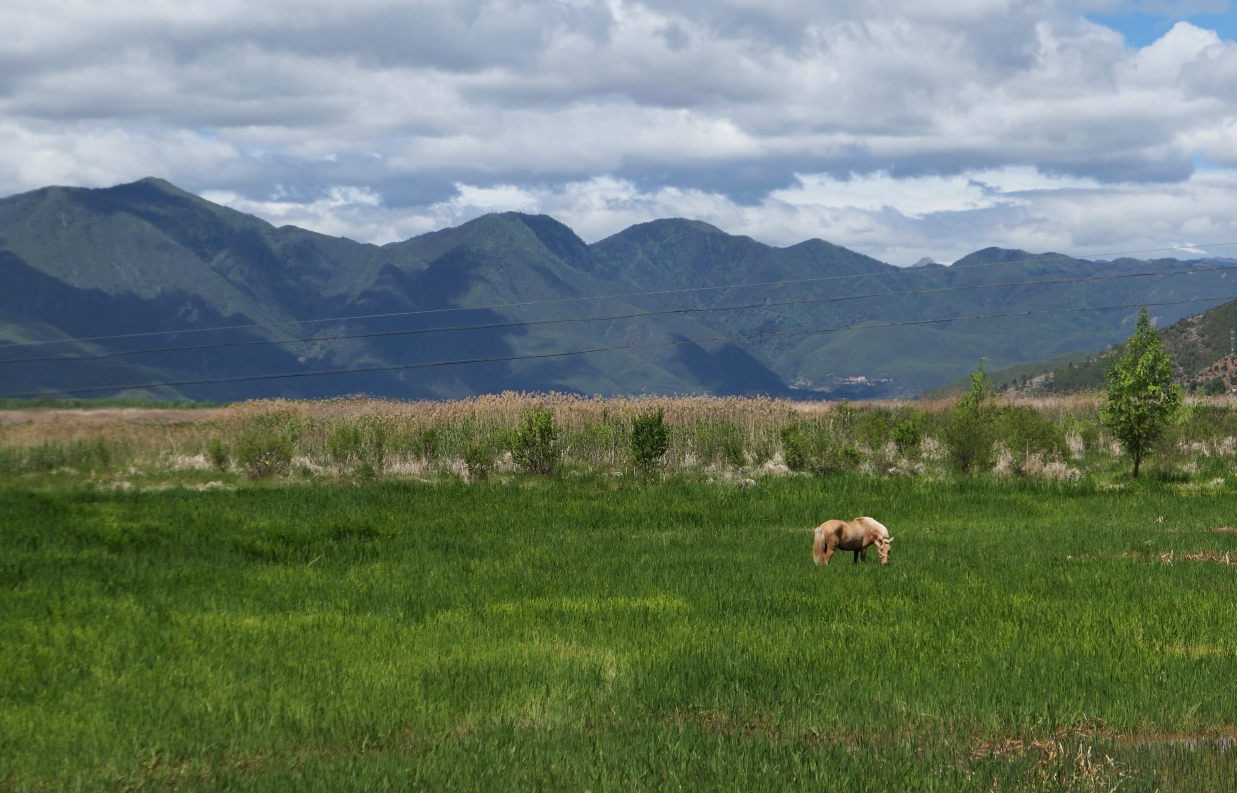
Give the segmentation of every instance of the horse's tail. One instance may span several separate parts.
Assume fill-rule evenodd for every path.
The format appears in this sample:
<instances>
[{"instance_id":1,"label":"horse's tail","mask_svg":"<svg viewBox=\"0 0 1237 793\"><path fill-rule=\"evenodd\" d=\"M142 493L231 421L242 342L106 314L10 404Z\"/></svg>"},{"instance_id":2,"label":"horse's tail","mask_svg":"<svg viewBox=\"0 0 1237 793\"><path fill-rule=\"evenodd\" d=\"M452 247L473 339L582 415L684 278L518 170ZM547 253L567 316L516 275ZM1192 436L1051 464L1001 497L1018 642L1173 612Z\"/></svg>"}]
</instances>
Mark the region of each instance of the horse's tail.
<instances>
[{"instance_id":1,"label":"horse's tail","mask_svg":"<svg viewBox=\"0 0 1237 793\"><path fill-rule=\"evenodd\" d=\"M826 565L825 551L826 547L825 542L825 533L823 527L819 527L814 531L813 558L816 565Z\"/></svg>"}]
</instances>

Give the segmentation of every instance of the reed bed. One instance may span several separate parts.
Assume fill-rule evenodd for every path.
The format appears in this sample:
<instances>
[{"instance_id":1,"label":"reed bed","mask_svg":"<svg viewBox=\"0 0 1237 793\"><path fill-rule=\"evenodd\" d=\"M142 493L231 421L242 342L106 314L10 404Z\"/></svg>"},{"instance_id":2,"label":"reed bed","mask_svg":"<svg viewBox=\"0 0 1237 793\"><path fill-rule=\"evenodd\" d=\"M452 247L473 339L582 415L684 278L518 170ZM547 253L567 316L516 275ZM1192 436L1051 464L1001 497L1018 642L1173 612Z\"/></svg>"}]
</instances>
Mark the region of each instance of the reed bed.
<instances>
[{"instance_id":1,"label":"reed bed","mask_svg":"<svg viewBox=\"0 0 1237 793\"><path fill-rule=\"evenodd\" d=\"M664 397L607 398L562 394L506 393L449 401L403 401L357 397L319 401L263 400L201 410L124 409L19 411L0 415L0 475L56 470L99 471L136 467L145 470L217 469L223 472L253 471L253 455L284 458L271 470L317 476L348 476L357 472L395 476L470 476L470 466L482 456L500 472L518 468L511 449L523 416L534 407L553 412L555 454L564 470L619 475L633 472L632 425L638 415L661 412L669 435L660 470L741 479L808 469L820 472L846 467L872 475L948 476L950 469L943 430L957 399L860 402L796 402L768 398ZM1057 439L1032 448L1013 429L997 439L990 469L994 474L1070 478L1119 470L1121 451L1099 422L1099 397L1087 394L1051 397L997 398L995 404L1030 421L1050 424ZM1161 464L1152 474L1181 481L1231 476L1230 463L1237 446L1237 401L1230 397L1188 399L1186 413L1156 453ZM790 432L816 461L797 468L787 447Z\"/></svg>"}]
</instances>

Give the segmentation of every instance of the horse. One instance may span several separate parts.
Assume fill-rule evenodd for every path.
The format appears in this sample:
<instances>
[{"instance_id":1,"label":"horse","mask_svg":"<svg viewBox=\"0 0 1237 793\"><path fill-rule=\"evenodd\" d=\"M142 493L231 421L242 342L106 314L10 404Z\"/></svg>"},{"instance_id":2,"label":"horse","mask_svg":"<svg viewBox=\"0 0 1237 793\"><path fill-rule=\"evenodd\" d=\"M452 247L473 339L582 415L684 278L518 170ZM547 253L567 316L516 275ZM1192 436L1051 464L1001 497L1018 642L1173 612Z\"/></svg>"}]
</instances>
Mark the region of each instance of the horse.
<instances>
[{"instance_id":1,"label":"horse","mask_svg":"<svg viewBox=\"0 0 1237 793\"><path fill-rule=\"evenodd\" d=\"M893 539L884 525L869 517L859 517L849 522L835 519L826 521L814 531L813 558L817 565L827 565L836 549L854 551L854 562L858 563L861 557L866 564L866 551L869 546L876 544L882 565L889 565L890 544Z\"/></svg>"}]
</instances>

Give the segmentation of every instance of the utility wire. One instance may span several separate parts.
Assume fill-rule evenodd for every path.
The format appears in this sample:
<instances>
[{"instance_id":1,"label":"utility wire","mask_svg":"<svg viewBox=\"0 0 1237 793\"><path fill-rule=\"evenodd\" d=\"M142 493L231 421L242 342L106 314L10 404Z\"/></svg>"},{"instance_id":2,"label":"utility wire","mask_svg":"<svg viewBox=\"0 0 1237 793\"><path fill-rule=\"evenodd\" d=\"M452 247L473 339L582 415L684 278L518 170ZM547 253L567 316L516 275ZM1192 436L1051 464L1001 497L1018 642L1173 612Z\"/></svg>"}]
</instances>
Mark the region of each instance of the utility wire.
<instances>
[{"instance_id":1,"label":"utility wire","mask_svg":"<svg viewBox=\"0 0 1237 793\"><path fill-rule=\"evenodd\" d=\"M368 338L401 336L472 330L499 329L582 322L603 322L657 316L780 307L811 304L824 304L871 298L941 293L985 289L1098 282L1111 280L1224 271L1232 268L1212 266L1187 270L1135 273L1035 281L969 285L931 289L911 290L774 302L762 302L723 306L655 310L595 317L577 317L503 322L374 332L283 340L255 340L172 347L149 348L80 356L45 356L0 360L0 365L17 363L94 361L126 356L167 352L188 352L220 348L283 345Z\"/></svg>"},{"instance_id":2,"label":"utility wire","mask_svg":"<svg viewBox=\"0 0 1237 793\"><path fill-rule=\"evenodd\" d=\"M766 286L771 286L861 278L873 278L910 273L932 273L951 272L996 266L1059 259L1074 261L1088 261L1063 254L1052 253L1033 256L1028 258L964 265L953 265L936 270L907 267L881 273L863 273L713 286L647 291L495 304L355 315L329 318L244 324L122 334L103 335L0 344L0 349L56 344L173 335L230 330L263 328L442 313L524 307L596 300L654 296ZM1195 246L1177 246L1116 252L1088 254L1093 257L1122 256L1141 253L1208 248L1237 245L1237 241Z\"/></svg>"},{"instance_id":3,"label":"utility wire","mask_svg":"<svg viewBox=\"0 0 1237 793\"><path fill-rule=\"evenodd\" d=\"M1155 307L1237 299L1237 295L1154 303L1134 303L1111 306L1012 312L910 321L876 323L797 331L788 331L647 343L558 352L488 357L307 372L292 372L224 378L172 381L137 384L68 389L51 392L27 392L0 396L0 398L26 398L135 389L198 385L211 385L296 378L425 369L458 365L548 359L615 351L668 347L682 345L823 334L850 330L927 325L972 320L1113 310L1144 307Z\"/></svg>"}]
</instances>

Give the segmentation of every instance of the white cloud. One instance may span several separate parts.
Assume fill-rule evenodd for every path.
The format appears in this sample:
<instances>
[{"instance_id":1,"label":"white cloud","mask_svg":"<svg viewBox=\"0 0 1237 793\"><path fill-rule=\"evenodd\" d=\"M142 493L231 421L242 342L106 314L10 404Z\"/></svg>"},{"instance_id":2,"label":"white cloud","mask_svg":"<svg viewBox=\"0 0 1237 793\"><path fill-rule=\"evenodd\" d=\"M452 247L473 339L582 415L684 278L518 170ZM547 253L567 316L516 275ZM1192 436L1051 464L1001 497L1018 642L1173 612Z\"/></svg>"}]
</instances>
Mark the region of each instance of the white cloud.
<instances>
[{"instance_id":1,"label":"white cloud","mask_svg":"<svg viewBox=\"0 0 1237 793\"><path fill-rule=\"evenodd\" d=\"M1232 197L1227 168L1237 167L1237 45L1184 20L1143 50L1128 48L1119 33L1081 18L1082 12L1120 10L1119 3L993 0L760 0L356 0L345 5L326 0L98 0L12 0L0 11L0 194L56 183L100 186L154 174L273 220L376 241L395 239L498 209L548 210L592 239L651 216L686 215L779 244L817 235L901 262L927 254L945 260L983 245L1061 247L1218 233L1227 227L1219 206Z\"/></svg>"},{"instance_id":2,"label":"white cloud","mask_svg":"<svg viewBox=\"0 0 1237 793\"><path fill-rule=\"evenodd\" d=\"M330 234L383 243L454 225L496 210L548 214L574 228L586 241L593 242L633 224L665 217L702 219L731 233L748 235L773 245L790 245L809 238L823 238L897 264L909 264L926 255L947 263L981 247L997 246L1110 258L1117 253L1169 246L1198 246L1174 255L1237 255L1237 246L1207 248L1206 243L1237 242L1237 219L1231 215L1232 197L1237 189L1237 171L1198 174L1181 183L1101 185L1090 180L1043 176L1019 167L947 178L927 177L896 180L883 173L839 183L824 175L801 176L800 187L776 192L755 205L741 205L721 193L671 187L643 190L630 181L603 177L551 187L498 186L485 188L460 184L451 198L414 210L383 207L374 193L335 188L313 202L252 201L233 194L210 193L205 197L281 224L290 223Z\"/></svg>"}]
</instances>

